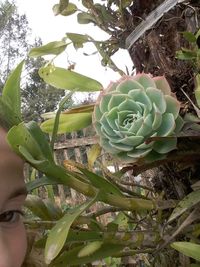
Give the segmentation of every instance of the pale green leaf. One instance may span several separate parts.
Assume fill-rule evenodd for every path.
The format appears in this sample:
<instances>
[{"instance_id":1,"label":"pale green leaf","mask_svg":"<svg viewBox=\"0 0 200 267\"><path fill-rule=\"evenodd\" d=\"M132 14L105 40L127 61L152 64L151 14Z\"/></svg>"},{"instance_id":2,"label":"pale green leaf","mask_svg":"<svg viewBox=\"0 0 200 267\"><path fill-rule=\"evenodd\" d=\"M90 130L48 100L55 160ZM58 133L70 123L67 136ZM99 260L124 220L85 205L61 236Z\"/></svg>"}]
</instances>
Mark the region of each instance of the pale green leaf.
<instances>
[{"instance_id":1,"label":"pale green leaf","mask_svg":"<svg viewBox=\"0 0 200 267\"><path fill-rule=\"evenodd\" d=\"M193 243L189 242L175 242L171 244L171 247L177 250L183 254L194 259L198 261L200 261L200 245L198 244Z\"/></svg>"},{"instance_id":2,"label":"pale green leaf","mask_svg":"<svg viewBox=\"0 0 200 267\"><path fill-rule=\"evenodd\" d=\"M29 55L31 57L38 57L48 55L58 55L62 53L66 48L68 44L65 43L65 41L55 41L39 47L33 48L30 50Z\"/></svg>"},{"instance_id":3,"label":"pale green leaf","mask_svg":"<svg viewBox=\"0 0 200 267\"><path fill-rule=\"evenodd\" d=\"M111 194L117 196L123 196L123 195L119 189L116 185L107 180L103 177L92 172L85 168L78 167L78 168L86 177L91 183L93 185L100 190L100 192Z\"/></svg>"},{"instance_id":4,"label":"pale green leaf","mask_svg":"<svg viewBox=\"0 0 200 267\"><path fill-rule=\"evenodd\" d=\"M78 246L67 251L66 251L59 257L54 261L54 266L59 267L66 267L66 263L69 265L76 266L80 266L83 264L91 263L91 262L102 259L109 256L115 255L119 252L124 248L124 246L120 244L119 244L108 243L104 244L97 250L92 254L84 257L79 258L78 255L79 252L83 249L85 245Z\"/></svg>"},{"instance_id":5,"label":"pale green leaf","mask_svg":"<svg viewBox=\"0 0 200 267\"><path fill-rule=\"evenodd\" d=\"M48 66L40 68L39 73L40 76L46 83L51 85L59 89L70 90L88 92L94 91L98 91L102 89L102 85L97 81L93 79L80 74L73 71L62 68L56 67L52 65L48 65Z\"/></svg>"},{"instance_id":6,"label":"pale green leaf","mask_svg":"<svg viewBox=\"0 0 200 267\"><path fill-rule=\"evenodd\" d=\"M78 13L77 17L79 25L80 24L87 24L92 22L95 23L96 21L95 17L90 14L85 12L80 12L82 13Z\"/></svg>"},{"instance_id":7,"label":"pale green leaf","mask_svg":"<svg viewBox=\"0 0 200 267\"><path fill-rule=\"evenodd\" d=\"M57 133L59 134L76 131L84 128L88 126L92 123L92 114L90 113L77 113L73 114L61 114L59 120L58 131ZM42 123L40 126L43 131L47 133L52 133L55 119L53 118L54 119L50 119Z\"/></svg>"},{"instance_id":8,"label":"pale green leaf","mask_svg":"<svg viewBox=\"0 0 200 267\"><path fill-rule=\"evenodd\" d=\"M186 196L183 200L181 200L177 206L173 211L169 219L168 218L168 223L172 222L174 220L181 215L186 211L191 208L195 205L199 203L200 201L200 190L198 190L193 192L192 192Z\"/></svg>"},{"instance_id":9,"label":"pale green leaf","mask_svg":"<svg viewBox=\"0 0 200 267\"><path fill-rule=\"evenodd\" d=\"M47 240L45 248L45 262L48 264L57 256L63 247L67 238L69 230L72 224L77 217L78 217L96 201L97 197L96 195L92 200L88 201L81 205L70 210L70 212L66 213L64 217L60 219L50 232L48 237Z\"/></svg>"},{"instance_id":10,"label":"pale green leaf","mask_svg":"<svg viewBox=\"0 0 200 267\"><path fill-rule=\"evenodd\" d=\"M93 145L87 154L88 161L88 165L91 170L97 158L100 156L102 148L98 145L100 144L96 144L94 145Z\"/></svg>"},{"instance_id":11,"label":"pale green leaf","mask_svg":"<svg viewBox=\"0 0 200 267\"><path fill-rule=\"evenodd\" d=\"M21 118L21 106L20 87L21 75L24 64L24 61L22 61L14 70L9 76L3 88L3 90L2 94L3 98L6 98L13 112L20 118Z\"/></svg>"},{"instance_id":12,"label":"pale green leaf","mask_svg":"<svg viewBox=\"0 0 200 267\"><path fill-rule=\"evenodd\" d=\"M67 7L65 9L61 10L60 14L63 16L68 16L74 14L78 9L76 5L72 3L69 3Z\"/></svg>"},{"instance_id":13,"label":"pale green leaf","mask_svg":"<svg viewBox=\"0 0 200 267\"><path fill-rule=\"evenodd\" d=\"M75 48L82 48L84 43L88 42L89 41L90 41L89 37L86 35L79 34L73 33L66 33L67 37L71 40Z\"/></svg>"},{"instance_id":14,"label":"pale green leaf","mask_svg":"<svg viewBox=\"0 0 200 267\"><path fill-rule=\"evenodd\" d=\"M89 243L80 250L77 256L80 258L88 256L92 254L98 250L102 246L103 242L101 241L95 241L90 243Z\"/></svg>"},{"instance_id":15,"label":"pale green leaf","mask_svg":"<svg viewBox=\"0 0 200 267\"><path fill-rule=\"evenodd\" d=\"M33 214L43 220L52 220L53 218L52 214L51 213L45 204L43 200L39 197L35 195L28 195L25 202L25 207L29 209Z\"/></svg>"}]
</instances>

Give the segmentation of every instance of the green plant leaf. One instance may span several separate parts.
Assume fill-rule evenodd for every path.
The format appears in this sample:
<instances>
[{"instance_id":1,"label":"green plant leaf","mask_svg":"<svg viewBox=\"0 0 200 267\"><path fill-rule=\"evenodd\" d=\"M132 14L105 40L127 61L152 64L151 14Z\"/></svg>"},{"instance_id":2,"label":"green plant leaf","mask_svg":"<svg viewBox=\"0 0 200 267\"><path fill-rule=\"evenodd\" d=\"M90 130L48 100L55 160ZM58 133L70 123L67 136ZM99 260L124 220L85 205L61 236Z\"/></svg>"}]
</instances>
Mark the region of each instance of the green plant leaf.
<instances>
[{"instance_id":1,"label":"green plant leaf","mask_svg":"<svg viewBox=\"0 0 200 267\"><path fill-rule=\"evenodd\" d=\"M45 262L48 264L57 256L63 247L67 238L69 230L72 224L77 217L78 217L87 209L97 200L98 194L93 198L94 199L88 201L81 205L70 210L70 212L66 213L63 218L59 220L55 226L53 227L48 236L45 248Z\"/></svg>"},{"instance_id":2,"label":"green plant leaf","mask_svg":"<svg viewBox=\"0 0 200 267\"><path fill-rule=\"evenodd\" d=\"M176 58L180 59L181 60L191 60L196 59L197 55L196 52L192 51L193 50L189 50L185 51L182 50L178 51L176 53Z\"/></svg>"},{"instance_id":3,"label":"green plant leaf","mask_svg":"<svg viewBox=\"0 0 200 267\"><path fill-rule=\"evenodd\" d=\"M95 242L91 242L89 243L80 250L77 256L80 258L88 256L92 254L98 250L102 246L103 242L101 241L93 241Z\"/></svg>"},{"instance_id":4,"label":"green plant leaf","mask_svg":"<svg viewBox=\"0 0 200 267\"><path fill-rule=\"evenodd\" d=\"M58 130L58 134L59 134L76 131L84 128L88 126L92 123L92 114L90 113L76 113L72 114L61 114L59 120ZM55 118L54 118L46 121L41 124L41 128L44 132L48 133L52 133L55 120Z\"/></svg>"},{"instance_id":5,"label":"green plant leaf","mask_svg":"<svg viewBox=\"0 0 200 267\"><path fill-rule=\"evenodd\" d=\"M98 157L100 156L102 149L99 144L96 144L92 146L90 150L89 150L87 154L88 162L88 166L91 170L92 169L95 162Z\"/></svg>"},{"instance_id":6,"label":"green plant leaf","mask_svg":"<svg viewBox=\"0 0 200 267\"><path fill-rule=\"evenodd\" d=\"M80 266L83 264L85 264L93 262L97 260L103 259L109 256L115 255L119 252L124 248L124 246L119 244L104 243L100 248L90 255L88 255L84 257L79 258L78 255L81 250L85 247L85 245L79 246L76 247L64 252L53 262L53 266L58 267L66 267L66 261L68 265L72 265Z\"/></svg>"},{"instance_id":7,"label":"green plant leaf","mask_svg":"<svg viewBox=\"0 0 200 267\"><path fill-rule=\"evenodd\" d=\"M30 50L29 55L31 57L38 57L48 55L58 55L62 53L66 48L68 44L65 43L65 41L55 41L39 47L33 48Z\"/></svg>"},{"instance_id":8,"label":"green plant leaf","mask_svg":"<svg viewBox=\"0 0 200 267\"><path fill-rule=\"evenodd\" d=\"M24 64L24 61L22 61L14 70L9 76L3 88L2 96L8 100L10 105L10 106L15 114L21 119L21 106L20 87L21 75Z\"/></svg>"},{"instance_id":9,"label":"green plant leaf","mask_svg":"<svg viewBox=\"0 0 200 267\"><path fill-rule=\"evenodd\" d=\"M119 188L101 176L98 175L94 173L89 171L88 169L79 167L78 168L86 177L91 183L93 185L97 188L100 189L101 193L103 192L106 193L118 196L123 196L123 195L119 189L117 189Z\"/></svg>"},{"instance_id":10,"label":"green plant leaf","mask_svg":"<svg viewBox=\"0 0 200 267\"><path fill-rule=\"evenodd\" d=\"M25 207L29 209L33 214L43 220L52 220L53 218L53 217L50 210L48 209L43 200L39 197L35 195L28 195L25 202Z\"/></svg>"},{"instance_id":11,"label":"green plant leaf","mask_svg":"<svg viewBox=\"0 0 200 267\"><path fill-rule=\"evenodd\" d=\"M179 202L177 206L173 211L169 219L168 218L168 223L172 222L175 219L184 213L184 212L200 202L200 190L199 190L192 192L185 197L184 199Z\"/></svg>"},{"instance_id":12,"label":"green plant leaf","mask_svg":"<svg viewBox=\"0 0 200 267\"><path fill-rule=\"evenodd\" d=\"M200 245L198 244L193 243L189 242L175 242L171 244L171 247L177 250L183 254L194 259L198 261L200 261Z\"/></svg>"},{"instance_id":13,"label":"green plant leaf","mask_svg":"<svg viewBox=\"0 0 200 267\"><path fill-rule=\"evenodd\" d=\"M64 111L61 113L66 114L80 113L84 113L93 112L94 108L94 104L90 104L86 105L81 105L76 107L69 110Z\"/></svg>"},{"instance_id":14,"label":"green plant leaf","mask_svg":"<svg viewBox=\"0 0 200 267\"><path fill-rule=\"evenodd\" d=\"M21 116L19 116L13 111L12 107L8 98L4 97L0 97L0 125L7 129L9 129L15 125L18 125L22 120L21 121Z\"/></svg>"},{"instance_id":15,"label":"green plant leaf","mask_svg":"<svg viewBox=\"0 0 200 267\"><path fill-rule=\"evenodd\" d=\"M97 81L93 79L80 74L73 71L51 65L48 65L48 66L40 68L39 73L40 76L46 83L51 85L59 89L70 90L72 90L86 92L98 91L102 89L102 85Z\"/></svg>"},{"instance_id":16,"label":"green plant leaf","mask_svg":"<svg viewBox=\"0 0 200 267\"><path fill-rule=\"evenodd\" d=\"M74 14L78 9L76 5L72 3L68 3L68 6L64 9L60 11L60 14L63 16L68 16Z\"/></svg>"},{"instance_id":17,"label":"green plant leaf","mask_svg":"<svg viewBox=\"0 0 200 267\"><path fill-rule=\"evenodd\" d=\"M181 33L183 34L183 35L186 40L190 42L195 43L196 42L196 38L194 34L192 32L188 32L186 31Z\"/></svg>"},{"instance_id":18,"label":"green plant leaf","mask_svg":"<svg viewBox=\"0 0 200 267\"><path fill-rule=\"evenodd\" d=\"M67 37L71 40L75 48L75 49L82 48L84 43L88 42L89 41L90 41L89 37L86 35L79 34L73 33L66 33Z\"/></svg>"},{"instance_id":19,"label":"green plant leaf","mask_svg":"<svg viewBox=\"0 0 200 267\"><path fill-rule=\"evenodd\" d=\"M82 13L78 13L77 18L79 24L87 24L92 22L95 23L96 21L95 17L90 14L85 12L80 12Z\"/></svg>"},{"instance_id":20,"label":"green plant leaf","mask_svg":"<svg viewBox=\"0 0 200 267\"><path fill-rule=\"evenodd\" d=\"M37 123L33 121L32 121L28 123L22 123L17 126L14 126L9 132L7 136L8 139L11 145L16 153L19 153L19 149L20 145L26 148L28 152L32 155L34 159L41 161L42 160L49 160L50 162L54 162L53 155L48 142L47 138L41 130Z\"/></svg>"},{"instance_id":21,"label":"green plant leaf","mask_svg":"<svg viewBox=\"0 0 200 267\"><path fill-rule=\"evenodd\" d=\"M30 192L33 190L42 186L51 185L55 185L59 184L59 182L54 180L54 179L51 178L46 176L41 177L40 179L36 179L27 183L26 184L27 191Z\"/></svg>"}]
</instances>

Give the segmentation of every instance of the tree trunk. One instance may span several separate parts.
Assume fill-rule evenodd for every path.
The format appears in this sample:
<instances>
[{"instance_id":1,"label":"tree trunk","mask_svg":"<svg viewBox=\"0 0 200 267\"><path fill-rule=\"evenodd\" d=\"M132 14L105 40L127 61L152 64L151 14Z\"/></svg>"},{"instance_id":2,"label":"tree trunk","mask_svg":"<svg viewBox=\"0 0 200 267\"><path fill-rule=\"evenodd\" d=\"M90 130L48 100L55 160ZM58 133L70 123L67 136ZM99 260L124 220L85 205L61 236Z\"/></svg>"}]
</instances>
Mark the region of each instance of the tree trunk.
<instances>
[{"instance_id":1,"label":"tree trunk","mask_svg":"<svg viewBox=\"0 0 200 267\"><path fill-rule=\"evenodd\" d=\"M165 75L171 86L172 90L176 93L179 100L186 100L181 90L182 88L187 93L191 94L194 85L193 80L193 67L191 63L176 59L176 51L180 50L182 46L190 49L190 45L182 36L181 32L186 31L196 33L200 26L200 9L199 4L192 4L192 2L199 2L197 1L191 1L190 5L183 4L177 5L167 13L164 14L162 18L133 45L129 51L131 57L135 68L137 72L141 72L150 73L154 76ZM148 1L148 11L152 11L155 6L155 2L160 4L161 1L152 1ZM147 10L144 5L140 4L139 7L144 13L138 15L142 18L146 17L144 14ZM135 4L134 7L136 9Z\"/></svg>"},{"instance_id":2,"label":"tree trunk","mask_svg":"<svg viewBox=\"0 0 200 267\"><path fill-rule=\"evenodd\" d=\"M181 33L185 31L195 33L200 29L200 5L199 1L190 1L190 3L178 4L167 13L165 13L159 21L139 39L137 40L129 50L136 72L141 72L150 73L154 76L165 75L173 91L186 109L182 109L182 116L188 109L188 104L187 100L182 91L183 89L194 101L194 66L188 61L178 60L176 57L176 52L182 48L180 47L191 48L191 44L185 39ZM169 164L154 172L154 186L157 191L164 191L166 198L172 198L181 199L191 191L191 179L189 179L189 171L191 174L191 168L181 171L177 171L177 163ZM134 3L131 10L133 15L131 24L129 19L129 25L134 25L133 29L129 29L129 35L141 21L146 18L148 14L164 1L155 0L153 1L134 1ZM198 166L196 166L195 172L193 168L194 177L197 173ZM189 106L191 111L193 106Z\"/></svg>"}]
</instances>

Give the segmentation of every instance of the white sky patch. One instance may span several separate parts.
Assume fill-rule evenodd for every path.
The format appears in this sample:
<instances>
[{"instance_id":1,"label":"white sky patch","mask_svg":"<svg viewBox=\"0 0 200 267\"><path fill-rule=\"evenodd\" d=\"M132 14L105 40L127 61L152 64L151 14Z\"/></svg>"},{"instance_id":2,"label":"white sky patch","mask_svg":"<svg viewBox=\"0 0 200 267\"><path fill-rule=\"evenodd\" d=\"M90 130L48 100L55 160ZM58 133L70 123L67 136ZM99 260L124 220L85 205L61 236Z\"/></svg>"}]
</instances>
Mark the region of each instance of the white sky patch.
<instances>
[{"instance_id":1,"label":"white sky patch","mask_svg":"<svg viewBox=\"0 0 200 267\"><path fill-rule=\"evenodd\" d=\"M60 1L52 0L30 0L26 1L22 0L16 0L19 12L26 14L31 30L32 28L33 35L41 38L44 44L52 41L56 41L60 40L64 37L66 32L72 32L91 35L95 40L104 40L108 38L108 35L97 27L91 24L85 25L81 25L77 23L76 14L68 17L60 16L54 16L52 9L53 5L58 3ZM101 56L97 54L89 56L84 56L83 52L90 54L95 51L94 45L90 44L82 49L76 50L72 47L67 48L66 52L57 58L55 62L57 66L67 68L69 63L76 63L74 70L82 74L97 80L102 83L105 88L111 82L119 79L120 75L109 68L104 68L101 64ZM127 51L122 49L113 56L113 60L117 66L125 72L127 67L131 74L132 62Z\"/></svg>"}]
</instances>

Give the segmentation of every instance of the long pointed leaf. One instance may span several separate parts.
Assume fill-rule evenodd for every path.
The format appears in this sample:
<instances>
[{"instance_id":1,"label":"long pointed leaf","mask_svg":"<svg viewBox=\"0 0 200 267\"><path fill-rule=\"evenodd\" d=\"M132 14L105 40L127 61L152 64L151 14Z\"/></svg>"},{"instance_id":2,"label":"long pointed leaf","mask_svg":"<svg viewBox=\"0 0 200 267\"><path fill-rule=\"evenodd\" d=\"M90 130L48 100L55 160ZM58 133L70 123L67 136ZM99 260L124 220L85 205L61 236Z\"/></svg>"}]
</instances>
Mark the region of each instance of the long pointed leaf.
<instances>
[{"instance_id":1,"label":"long pointed leaf","mask_svg":"<svg viewBox=\"0 0 200 267\"><path fill-rule=\"evenodd\" d=\"M45 262L48 264L57 256L63 247L67 238L69 230L72 224L77 217L78 217L96 201L97 199L98 193L93 199L73 209L68 213L61 219L58 222L52 229L48 237L45 248Z\"/></svg>"},{"instance_id":2,"label":"long pointed leaf","mask_svg":"<svg viewBox=\"0 0 200 267\"><path fill-rule=\"evenodd\" d=\"M200 190L198 190L193 192L192 192L185 197L184 199L179 202L177 206L173 211L169 219L168 218L168 223L169 223L184 213L184 212L200 202Z\"/></svg>"},{"instance_id":3,"label":"long pointed leaf","mask_svg":"<svg viewBox=\"0 0 200 267\"><path fill-rule=\"evenodd\" d=\"M21 107L20 88L20 84L21 78L20 80L22 70L24 63L24 61L22 61L14 70L10 75L7 80L4 86L2 96L9 100L9 104L10 104L14 113L20 118L21 118Z\"/></svg>"},{"instance_id":4,"label":"long pointed leaf","mask_svg":"<svg viewBox=\"0 0 200 267\"><path fill-rule=\"evenodd\" d=\"M171 247L177 250L185 255L194 259L198 261L200 261L200 245L198 244L193 243L189 242L175 242L171 244Z\"/></svg>"},{"instance_id":5,"label":"long pointed leaf","mask_svg":"<svg viewBox=\"0 0 200 267\"><path fill-rule=\"evenodd\" d=\"M65 41L55 41L39 47L33 48L30 50L29 55L31 57L36 57L48 55L58 55L63 52L66 48L68 44L65 43Z\"/></svg>"},{"instance_id":6,"label":"long pointed leaf","mask_svg":"<svg viewBox=\"0 0 200 267\"><path fill-rule=\"evenodd\" d=\"M46 83L51 85L59 89L69 90L73 90L85 92L99 91L102 89L102 85L97 81L93 79L80 74L73 71L51 65L48 65L48 66L40 68L39 73L40 76Z\"/></svg>"}]
</instances>

